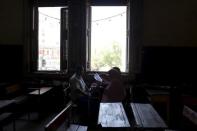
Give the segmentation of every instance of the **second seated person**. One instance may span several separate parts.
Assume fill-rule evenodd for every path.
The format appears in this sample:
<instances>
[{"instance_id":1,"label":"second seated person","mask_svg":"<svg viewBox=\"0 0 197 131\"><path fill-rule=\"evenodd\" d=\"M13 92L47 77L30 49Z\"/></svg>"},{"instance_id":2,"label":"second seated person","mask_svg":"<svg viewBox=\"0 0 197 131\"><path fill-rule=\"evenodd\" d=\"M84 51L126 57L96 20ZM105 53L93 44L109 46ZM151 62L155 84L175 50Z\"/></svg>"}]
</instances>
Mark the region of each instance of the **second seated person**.
<instances>
[{"instance_id":1,"label":"second seated person","mask_svg":"<svg viewBox=\"0 0 197 131\"><path fill-rule=\"evenodd\" d=\"M103 93L102 100L102 102L122 102L125 98L126 94L123 84L121 77L121 73L119 68L118 67L114 67L108 71L108 78L107 78L109 82L109 84L105 89Z\"/></svg>"}]
</instances>

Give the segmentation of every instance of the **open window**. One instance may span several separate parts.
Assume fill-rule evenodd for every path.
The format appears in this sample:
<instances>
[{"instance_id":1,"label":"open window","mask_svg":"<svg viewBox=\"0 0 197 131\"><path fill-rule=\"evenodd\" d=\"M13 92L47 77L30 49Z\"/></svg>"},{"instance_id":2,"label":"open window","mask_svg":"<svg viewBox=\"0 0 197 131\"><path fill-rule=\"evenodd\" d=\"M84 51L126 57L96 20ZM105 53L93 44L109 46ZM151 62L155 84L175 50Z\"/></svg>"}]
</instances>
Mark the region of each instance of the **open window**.
<instances>
[{"instance_id":1,"label":"open window","mask_svg":"<svg viewBox=\"0 0 197 131\"><path fill-rule=\"evenodd\" d=\"M34 38L32 43L33 47L32 45L34 51L32 53L34 54L33 59L34 63L33 64L33 70L37 72L65 72L67 71L68 51L68 8L62 7L50 7L46 6L44 7L38 7L34 8L33 17L34 17L33 21L33 26Z\"/></svg>"},{"instance_id":2,"label":"open window","mask_svg":"<svg viewBox=\"0 0 197 131\"><path fill-rule=\"evenodd\" d=\"M128 23L128 9L127 5L115 6L99 6L93 5L95 6L89 6L89 12L88 10L89 16L88 15L87 33L87 37L88 35L87 42L87 69L90 71L99 71L104 72L115 66L119 67L120 68L122 72L128 72L129 68L129 43L128 45L129 39L128 34L129 30Z\"/></svg>"}]
</instances>

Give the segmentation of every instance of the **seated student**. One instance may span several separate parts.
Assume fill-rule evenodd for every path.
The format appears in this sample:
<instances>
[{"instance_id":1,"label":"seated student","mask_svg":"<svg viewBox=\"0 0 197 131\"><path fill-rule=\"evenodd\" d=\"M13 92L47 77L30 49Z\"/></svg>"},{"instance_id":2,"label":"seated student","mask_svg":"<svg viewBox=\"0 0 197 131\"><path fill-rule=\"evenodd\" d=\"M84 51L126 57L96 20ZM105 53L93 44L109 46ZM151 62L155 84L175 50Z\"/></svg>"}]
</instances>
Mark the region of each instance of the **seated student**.
<instances>
[{"instance_id":1,"label":"seated student","mask_svg":"<svg viewBox=\"0 0 197 131\"><path fill-rule=\"evenodd\" d=\"M115 67L113 68L108 71L109 77L108 76L109 84L105 89L103 93L102 100L102 102L122 102L124 100L126 92L125 91L121 78L120 69L117 67Z\"/></svg>"},{"instance_id":2,"label":"seated student","mask_svg":"<svg viewBox=\"0 0 197 131\"><path fill-rule=\"evenodd\" d=\"M86 85L83 79L84 70L83 66L77 66L76 69L75 73L72 75L69 81L70 83L70 87L71 91L70 96L73 102L77 102L78 101L82 98L84 97L85 98L90 96L90 92L88 87Z\"/></svg>"},{"instance_id":3,"label":"seated student","mask_svg":"<svg viewBox=\"0 0 197 131\"><path fill-rule=\"evenodd\" d=\"M84 71L84 70L83 66L77 66L76 68L76 72L74 73L70 79L70 87L71 91L70 96L72 101L78 105L80 110L80 113L84 113L81 115L86 115L90 114L91 118L95 116L96 117L98 112L98 108L99 102L98 100L91 97L90 89L89 89L84 81L83 77ZM94 116L92 115L93 113L94 115ZM88 116L85 117L88 118Z\"/></svg>"}]
</instances>

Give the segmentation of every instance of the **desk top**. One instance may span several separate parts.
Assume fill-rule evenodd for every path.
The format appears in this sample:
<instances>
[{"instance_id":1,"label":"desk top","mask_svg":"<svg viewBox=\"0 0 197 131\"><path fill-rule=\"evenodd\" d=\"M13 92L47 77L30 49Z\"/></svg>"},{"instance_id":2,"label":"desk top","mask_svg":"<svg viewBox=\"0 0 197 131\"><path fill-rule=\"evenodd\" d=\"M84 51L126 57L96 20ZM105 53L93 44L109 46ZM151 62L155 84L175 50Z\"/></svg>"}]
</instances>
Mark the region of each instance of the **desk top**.
<instances>
[{"instance_id":1,"label":"desk top","mask_svg":"<svg viewBox=\"0 0 197 131\"><path fill-rule=\"evenodd\" d=\"M130 125L124 109L122 103L118 102L120 103L100 103L99 114L98 120L98 124L101 124L101 126L106 128L107 127L130 127Z\"/></svg>"},{"instance_id":2,"label":"desk top","mask_svg":"<svg viewBox=\"0 0 197 131\"><path fill-rule=\"evenodd\" d=\"M51 87L42 87L39 89L37 89L29 93L29 94L34 95L42 95L46 93L47 92L53 88Z\"/></svg>"},{"instance_id":3,"label":"desk top","mask_svg":"<svg viewBox=\"0 0 197 131\"><path fill-rule=\"evenodd\" d=\"M137 127L148 128L167 128L167 126L163 120L152 106L151 104L147 104L135 103L131 103L132 110L134 115L137 126Z\"/></svg>"}]
</instances>

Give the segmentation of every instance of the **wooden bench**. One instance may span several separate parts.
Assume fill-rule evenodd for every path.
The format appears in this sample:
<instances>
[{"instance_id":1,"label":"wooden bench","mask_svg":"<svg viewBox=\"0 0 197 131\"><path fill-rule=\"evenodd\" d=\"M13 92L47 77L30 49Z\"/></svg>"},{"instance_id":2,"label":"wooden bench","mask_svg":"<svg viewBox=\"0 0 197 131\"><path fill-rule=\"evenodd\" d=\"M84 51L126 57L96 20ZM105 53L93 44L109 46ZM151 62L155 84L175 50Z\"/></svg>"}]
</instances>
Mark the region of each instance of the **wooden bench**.
<instances>
[{"instance_id":1,"label":"wooden bench","mask_svg":"<svg viewBox=\"0 0 197 131\"><path fill-rule=\"evenodd\" d=\"M83 126L75 124L70 124L70 113L72 112L70 112L72 108L72 104L74 104L70 101L65 108L52 119L45 127L45 131L56 131L65 121L66 123L66 130L71 131L87 131L87 126Z\"/></svg>"},{"instance_id":2,"label":"wooden bench","mask_svg":"<svg viewBox=\"0 0 197 131\"><path fill-rule=\"evenodd\" d=\"M3 126L8 124L12 122L13 122L13 130L15 131L15 114L10 112L8 112L6 111L8 107L12 105L14 102L14 100L0 100L0 131L3 131Z\"/></svg>"},{"instance_id":3,"label":"wooden bench","mask_svg":"<svg viewBox=\"0 0 197 131\"><path fill-rule=\"evenodd\" d=\"M196 112L187 106L184 105L183 112L183 116L187 118L189 120L195 125L197 126L197 112Z\"/></svg>"},{"instance_id":4,"label":"wooden bench","mask_svg":"<svg viewBox=\"0 0 197 131\"><path fill-rule=\"evenodd\" d=\"M132 103L130 104L132 109L136 124L136 128L151 129L166 129L167 127L167 126L163 120L159 115L155 109L153 108L151 104Z\"/></svg>"},{"instance_id":5,"label":"wooden bench","mask_svg":"<svg viewBox=\"0 0 197 131\"><path fill-rule=\"evenodd\" d=\"M13 122L13 131L17 130L16 129L15 122L15 118L14 114L9 112L5 112L5 113L0 114L0 131L3 131L3 127L4 125L8 125L9 123Z\"/></svg>"}]
</instances>

